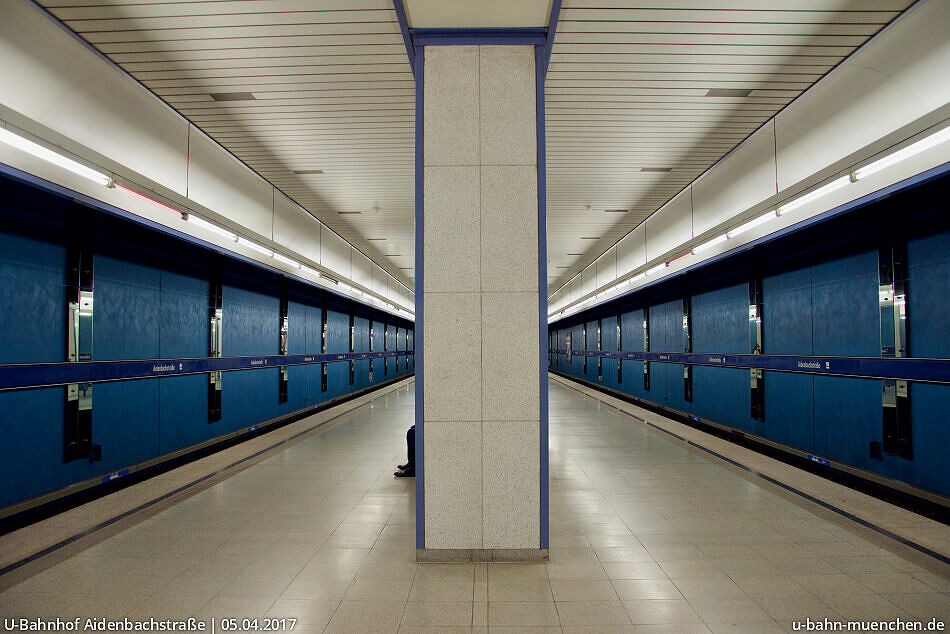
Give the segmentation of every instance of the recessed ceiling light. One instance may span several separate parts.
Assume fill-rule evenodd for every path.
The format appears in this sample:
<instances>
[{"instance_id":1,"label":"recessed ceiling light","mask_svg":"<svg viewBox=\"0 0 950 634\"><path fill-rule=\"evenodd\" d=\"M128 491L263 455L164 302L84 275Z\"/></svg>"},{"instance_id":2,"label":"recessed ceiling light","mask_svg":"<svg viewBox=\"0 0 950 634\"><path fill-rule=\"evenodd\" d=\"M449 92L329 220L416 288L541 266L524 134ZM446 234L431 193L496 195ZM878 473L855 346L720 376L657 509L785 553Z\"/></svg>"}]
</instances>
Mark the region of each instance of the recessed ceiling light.
<instances>
[{"instance_id":1,"label":"recessed ceiling light","mask_svg":"<svg viewBox=\"0 0 950 634\"><path fill-rule=\"evenodd\" d=\"M401 270L410 270L414 267L397 267Z\"/></svg>"},{"instance_id":2,"label":"recessed ceiling light","mask_svg":"<svg viewBox=\"0 0 950 634\"><path fill-rule=\"evenodd\" d=\"M567 253L568 256L581 256L584 254L580 253Z\"/></svg>"},{"instance_id":3,"label":"recessed ceiling light","mask_svg":"<svg viewBox=\"0 0 950 634\"><path fill-rule=\"evenodd\" d=\"M555 268L561 269L565 269L572 268L569 266L557 266Z\"/></svg>"},{"instance_id":4,"label":"recessed ceiling light","mask_svg":"<svg viewBox=\"0 0 950 634\"><path fill-rule=\"evenodd\" d=\"M669 172L673 169L669 167L641 167L639 171L642 172L646 172L665 173Z\"/></svg>"},{"instance_id":5,"label":"recessed ceiling light","mask_svg":"<svg viewBox=\"0 0 950 634\"><path fill-rule=\"evenodd\" d=\"M379 237L375 237L373 238L367 238L368 241L383 241L387 239Z\"/></svg>"},{"instance_id":6,"label":"recessed ceiling light","mask_svg":"<svg viewBox=\"0 0 950 634\"><path fill-rule=\"evenodd\" d=\"M340 215L353 215L360 214L363 212L357 211L349 211L347 212L336 212Z\"/></svg>"},{"instance_id":7,"label":"recessed ceiling light","mask_svg":"<svg viewBox=\"0 0 950 634\"><path fill-rule=\"evenodd\" d=\"M599 237L583 236L579 239L586 240L597 240L601 238Z\"/></svg>"},{"instance_id":8,"label":"recessed ceiling light","mask_svg":"<svg viewBox=\"0 0 950 634\"><path fill-rule=\"evenodd\" d=\"M630 210L626 209L605 209L606 214L607 213L626 213Z\"/></svg>"},{"instance_id":9,"label":"recessed ceiling light","mask_svg":"<svg viewBox=\"0 0 950 634\"><path fill-rule=\"evenodd\" d=\"M231 92L229 93L210 93L210 95L214 101L239 101L256 100L256 98L252 92Z\"/></svg>"},{"instance_id":10,"label":"recessed ceiling light","mask_svg":"<svg viewBox=\"0 0 950 634\"><path fill-rule=\"evenodd\" d=\"M324 170L294 170L293 173L297 175L313 175L324 174Z\"/></svg>"},{"instance_id":11,"label":"recessed ceiling light","mask_svg":"<svg viewBox=\"0 0 950 634\"><path fill-rule=\"evenodd\" d=\"M385 254L386 257L402 257L402 254Z\"/></svg>"},{"instance_id":12,"label":"recessed ceiling light","mask_svg":"<svg viewBox=\"0 0 950 634\"><path fill-rule=\"evenodd\" d=\"M708 90L705 96L714 97L748 97L752 90L750 89L734 89L714 88Z\"/></svg>"}]
</instances>

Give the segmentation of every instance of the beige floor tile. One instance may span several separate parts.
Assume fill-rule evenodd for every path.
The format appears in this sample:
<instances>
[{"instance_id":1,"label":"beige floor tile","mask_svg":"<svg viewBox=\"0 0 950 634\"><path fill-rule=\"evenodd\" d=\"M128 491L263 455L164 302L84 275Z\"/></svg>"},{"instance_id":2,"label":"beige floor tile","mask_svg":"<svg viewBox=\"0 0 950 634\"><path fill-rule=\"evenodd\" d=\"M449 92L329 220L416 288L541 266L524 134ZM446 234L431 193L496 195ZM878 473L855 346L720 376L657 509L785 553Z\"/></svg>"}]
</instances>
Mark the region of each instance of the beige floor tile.
<instances>
[{"instance_id":1,"label":"beige floor tile","mask_svg":"<svg viewBox=\"0 0 950 634\"><path fill-rule=\"evenodd\" d=\"M871 574L858 574L852 576L859 582L877 593L928 593L933 591L932 587L908 573L889 573L885 574L873 573Z\"/></svg>"},{"instance_id":2,"label":"beige floor tile","mask_svg":"<svg viewBox=\"0 0 950 634\"><path fill-rule=\"evenodd\" d=\"M394 633L399 631L399 624L404 612L406 604L402 601L393 602L385 601L342 601L327 626L326 632L331 632L345 634L351 634L355 632Z\"/></svg>"},{"instance_id":3,"label":"beige floor tile","mask_svg":"<svg viewBox=\"0 0 950 634\"><path fill-rule=\"evenodd\" d=\"M242 619L247 618L251 619L263 617L270 609L275 602L275 599L265 598L241 597L215 597L194 614L199 618L231 618Z\"/></svg>"},{"instance_id":4,"label":"beige floor tile","mask_svg":"<svg viewBox=\"0 0 950 634\"><path fill-rule=\"evenodd\" d=\"M698 623L687 624L683 623L677 624L641 625L634 626L636 634L708 634L710 631L705 624Z\"/></svg>"},{"instance_id":5,"label":"beige floor tile","mask_svg":"<svg viewBox=\"0 0 950 634\"><path fill-rule=\"evenodd\" d=\"M489 627L504 626L555 626L559 625L557 610L553 601L543 602L497 602L493 601L488 603L488 623Z\"/></svg>"},{"instance_id":6,"label":"beige floor tile","mask_svg":"<svg viewBox=\"0 0 950 634\"><path fill-rule=\"evenodd\" d=\"M665 579L641 579L637 580L613 580L611 583L622 601L631 601L649 599L674 600L683 598L681 593L671 580Z\"/></svg>"},{"instance_id":7,"label":"beige floor tile","mask_svg":"<svg viewBox=\"0 0 950 634\"><path fill-rule=\"evenodd\" d=\"M641 600L623 601L623 605L627 612L632 624L654 625L685 624L702 623L702 620L686 600Z\"/></svg>"},{"instance_id":8,"label":"beige floor tile","mask_svg":"<svg viewBox=\"0 0 950 634\"><path fill-rule=\"evenodd\" d=\"M293 618L297 619L296 631L322 631L326 626L339 605L340 601L322 600L277 599L265 616L275 619Z\"/></svg>"},{"instance_id":9,"label":"beige floor tile","mask_svg":"<svg viewBox=\"0 0 950 634\"><path fill-rule=\"evenodd\" d=\"M599 547L594 549L599 561L603 563L632 562L654 562L654 558L651 553L641 546L634 546L630 547Z\"/></svg>"},{"instance_id":10,"label":"beige floor tile","mask_svg":"<svg viewBox=\"0 0 950 634\"><path fill-rule=\"evenodd\" d=\"M480 601L476 600L473 604L473 611L472 624L473 626L486 627L488 626L488 601Z\"/></svg>"},{"instance_id":11,"label":"beige floor tile","mask_svg":"<svg viewBox=\"0 0 950 634\"><path fill-rule=\"evenodd\" d=\"M609 579L666 579L667 575L663 569L655 562L624 562L620 563L608 563L602 564Z\"/></svg>"},{"instance_id":12,"label":"beige floor tile","mask_svg":"<svg viewBox=\"0 0 950 634\"><path fill-rule=\"evenodd\" d=\"M807 590L791 578L786 576L760 575L735 575L731 578L741 590L748 596L753 598L764 597L783 597L806 596L810 594Z\"/></svg>"},{"instance_id":13,"label":"beige floor tile","mask_svg":"<svg viewBox=\"0 0 950 634\"><path fill-rule=\"evenodd\" d=\"M884 599L905 610L918 619L927 620L936 618L950 625L950 594L938 593L928 594L886 594L882 595Z\"/></svg>"},{"instance_id":14,"label":"beige floor tile","mask_svg":"<svg viewBox=\"0 0 950 634\"><path fill-rule=\"evenodd\" d=\"M474 601L474 577L470 570L467 575L468 579L428 577L417 576L412 584L409 600L414 601Z\"/></svg>"},{"instance_id":15,"label":"beige floor tile","mask_svg":"<svg viewBox=\"0 0 950 634\"><path fill-rule=\"evenodd\" d=\"M558 580L607 579L607 576L601 563L551 563L546 566L549 580Z\"/></svg>"},{"instance_id":16,"label":"beige floor tile","mask_svg":"<svg viewBox=\"0 0 950 634\"><path fill-rule=\"evenodd\" d=\"M339 601L343 599L352 582L349 578L342 578L298 577L289 584L279 597L281 599L326 600L332 600Z\"/></svg>"},{"instance_id":17,"label":"beige floor tile","mask_svg":"<svg viewBox=\"0 0 950 634\"><path fill-rule=\"evenodd\" d=\"M718 576L724 574L722 568L721 570L715 561L703 559L703 560L663 561L657 563L666 575L673 579L682 578Z\"/></svg>"},{"instance_id":18,"label":"beige floor tile","mask_svg":"<svg viewBox=\"0 0 950 634\"><path fill-rule=\"evenodd\" d=\"M673 581L678 589L687 600L723 598L743 598L747 596L733 580L725 575L718 577L710 577L677 579Z\"/></svg>"},{"instance_id":19,"label":"beige floor tile","mask_svg":"<svg viewBox=\"0 0 950 634\"><path fill-rule=\"evenodd\" d=\"M550 548L549 553L549 561L553 563L596 563L598 560L593 548Z\"/></svg>"},{"instance_id":20,"label":"beige floor tile","mask_svg":"<svg viewBox=\"0 0 950 634\"><path fill-rule=\"evenodd\" d=\"M770 622L774 620L750 598L724 598L722 599L703 599L691 600L690 604L699 616L708 624L713 622L718 623L751 623Z\"/></svg>"},{"instance_id":21,"label":"beige floor tile","mask_svg":"<svg viewBox=\"0 0 950 634\"><path fill-rule=\"evenodd\" d=\"M552 580L550 584L555 601L586 601L617 600L618 596L610 582L604 578L599 580Z\"/></svg>"},{"instance_id":22,"label":"beige floor tile","mask_svg":"<svg viewBox=\"0 0 950 634\"><path fill-rule=\"evenodd\" d=\"M822 600L827 603L830 607L847 619L874 620L890 620L898 617L906 619L912 616L908 611L880 596L871 594L861 594L859 595L835 595L823 596Z\"/></svg>"},{"instance_id":23,"label":"beige floor tile","mask_svg":"<svg viewBox=\"0 0 950 634\"><path fill-rule=\"evenodd\" d=\"M622 625L630 624L630 620L624 607L620 601L565 601L556 603L558 617L562 626L573 626L588 625L599 626Z\"/></svg>"},{"instance_id":24,"label":"beige floor tile","mask_svg":"<svg viewBox=\"0 0 950 634\"><path fill-rule=\"evenodd\" d=\"M829 575L797 575L792 578L811 593L819 596L838 595L871 594L873 591L846 574L831 574Z\"/></svg>"},{"instance_id":25,"label":"beige floor tile","mask_svg":"<svg viewBox=\"0 0 950 634\"><path fill-rule=\"evenodd\" d=\"M489 570L488 589L488 602L499 601L553 601L553 596L549 582L546 578L542 579L529 579L509 578L495 579Z\"/></svg>"},{"instance_id":26,"label":"beige floor tile","mask_svg":"<svg viewBox=\"0 0 950 634\"><path fill-rule=\"evenodd\" d=\"M805 596L773 597L765 597L755 599L759 606L763 608L771 617L779 621L810 618L814 620L821 620L825 619L836 620L842 617L819 598L812 595Z\"/></svg>"},{"instance_id":27,"label":"beige floor tile","mask_svg":"<svg viewBox=\"0 0 950 634\"><path fill-rule=\"evenodd\" d=\"M192 596L159 592L146 598L124 615L134 619L185 619L194 615L209 602L210 598L202 595L192 595Z\"/></svg>"},{"instance_id":28,"label":"beige floor tile","mask_svg":"<svg viewBox=\"0 0 950 634\"><path fill-rule=\"evenodd\" d=\"M473 604L469 601L457 602L435 601L409 601L406 605L406 609L401 621L401 626L420 627L473 626Z\"/></svg>"},{"instance_id":29,"label":"beige floor tile","mask_svg":"<svg viewBox=\"0 0 950 634\"><path fill-rule=\"evenodd\" d=\"M745 623L735 623L731 622L713 623L707 623L708 628L715 634L782 634L786 631L780 624L774 621L768 622Z\"/></svg>"}]
</instances>

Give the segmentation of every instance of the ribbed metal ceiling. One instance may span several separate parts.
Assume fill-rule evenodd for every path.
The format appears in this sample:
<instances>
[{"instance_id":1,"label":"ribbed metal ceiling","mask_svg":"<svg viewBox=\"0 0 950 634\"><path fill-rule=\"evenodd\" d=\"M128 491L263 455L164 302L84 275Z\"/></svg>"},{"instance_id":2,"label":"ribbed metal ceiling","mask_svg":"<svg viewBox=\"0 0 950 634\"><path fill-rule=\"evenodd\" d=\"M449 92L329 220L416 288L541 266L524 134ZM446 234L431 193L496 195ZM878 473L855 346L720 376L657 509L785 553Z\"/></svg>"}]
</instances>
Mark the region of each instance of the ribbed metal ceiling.
<instances>
[{"instance_id":1,"label":"ribbed metal ceiling","mask_svg":"<svg viewBox=\"0 0 950 634\"><path fill-rule=\"evenodd\" d=\"M912 4L911 0L659 0L644 3L611 0L564 0L546 83L549 291L556 290L700 174ZM628 8L645 3L650 8Z\"/></svg>"},{"instance_id":2,"label":"ribbed metal ceiling","mask_svg":"<svg viewBox=\"0 0 950 634\"><path fill-rule=\"evenodd\" d=\"M402 280L411 283L413 276L413 78L391 0L254 0L214 1L40 0L41 5L233 153ZM555 290L912 4L910 0L653 0L648 9L628 0L564 0L546 86L547 113L549 289Z\"/></svg>"}]
</instances>

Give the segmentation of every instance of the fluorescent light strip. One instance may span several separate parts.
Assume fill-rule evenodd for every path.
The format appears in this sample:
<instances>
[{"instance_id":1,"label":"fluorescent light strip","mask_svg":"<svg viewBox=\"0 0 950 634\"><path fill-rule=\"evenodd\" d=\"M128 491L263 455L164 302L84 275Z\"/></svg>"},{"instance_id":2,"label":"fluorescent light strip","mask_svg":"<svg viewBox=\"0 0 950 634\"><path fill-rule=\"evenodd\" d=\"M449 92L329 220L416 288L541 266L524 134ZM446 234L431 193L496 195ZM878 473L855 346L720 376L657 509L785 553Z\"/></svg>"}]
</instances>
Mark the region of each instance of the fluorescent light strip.
<instances>
[{"instance_id":1,"label":"fluorescent light strip","mask_svg":"<svg viewBox=\"0 0 950 634\"><path fill-rule=\"evenodd\" d=\"M645 275L652 275L668 267L668 265L665 261L645 271Z\"/></svg>"},{"instance_id":2,"label":"fluorescent light strip","mask_svg":"<svg viewBox=\"0 0 950 634\"><path fill-rule=\"evenodd\" d=\"M856 170L853 175L857 181L913 156L950 140L950 126L943 129L897 151Z\"/></svg>"},{"instance_id":3,"label":"fluorescent light strip","mask_svg":"<svg viewBox=\"0 0 950 634\"><path fill-rule=\"evenodd\" d=\"M301 268L302 265L294 260L279 253L275 252L273 255L274 259L295 268Z\"/></svg>"},{"instance_id":4,"label":"fluorescent light strip","mask_svg":"<svg viewBox=\"0 0 950 634\"><path fill-rule=\"evenodd\" d=\"M778 217L777 211L773 210L750 221L735 228L727 233L728 238L733 238L755 227L765 223Z\"/></svg>"},{"instance_id":5,"label":"fluorescent light strip","mask_svg":"<svg viewBox=\"0 0 950 634\"><path fill-rule=\"evenodd\" d=\"M815 200L844 187L851 183L851 178L849 174L838 178L823 186L811 192L778 207L778 214L782 215L805 205Z\"/></svg>"},{"instance_id":6,"label":"fluorescent light strip","mask_svg":"<svg viewBox=\"0 0 950 634\"><path fill-rule=\"evenodd\" d=\"M189 214L186 220L190 223L205 230L227 238L232 241L236 241L237 237L235 234L227 230L193 215Z\"/></svg>"},{"instance_id":7,"label":"fluorescent light strip","mask_svg":"<svg viewBox=\"0 0 950 634\"><path fill-rule=\"evenodd\" d=\"M317 278L321 278L321 274L316 270L309 267L305 265L301 265L300 268L302 272L309 274Z\"/></svg>"},{"instance_id":8,"label":"fluorescent light strip","mask_svg":"<svg viewBox=\"0 0 950 634\"><path fill-rule=\"evenodd\" d=\"M267 248L252 241L242 237L237 237L237 243L255 251L262 253L268 256L273 256L274 252Z\"/></svg>"},{"instance_id":9,"label":"fluorescent light strip","mask_svg":"<svg viewBox=\"0 0 950 634\"><path fill-rule=\"evenodd\" d=\"M726 241L728 238L728 234L723 234L693 248L691 253L695 254L709 249L716 245Z\"/></svg>"},{"instance_id":10,"label":"fluorescent light strip","mask_svg":"<svg viewBox=\"0 0 950 634\"><path fill-rule=\"evenodd\" d=\"M112 178L107 175L62 155L12 132L0 127L0 141L6 144L39 158L99 184L108 187L112 182Z\"/></svg>"}]
</instances>

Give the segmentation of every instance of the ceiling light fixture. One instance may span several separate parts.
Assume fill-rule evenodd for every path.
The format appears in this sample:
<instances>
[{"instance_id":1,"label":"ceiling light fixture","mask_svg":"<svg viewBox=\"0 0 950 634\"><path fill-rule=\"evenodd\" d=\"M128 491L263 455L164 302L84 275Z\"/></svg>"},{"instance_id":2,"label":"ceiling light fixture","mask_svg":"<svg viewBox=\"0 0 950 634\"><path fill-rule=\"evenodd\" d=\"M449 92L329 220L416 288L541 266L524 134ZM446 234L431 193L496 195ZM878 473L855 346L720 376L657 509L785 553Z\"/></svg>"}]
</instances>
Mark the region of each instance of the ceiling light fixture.
<instances>
[{"instance_id":1,"label":"ceiling light fixture","mask_svg":"<svg viewBox=\"0 0 950 634\"><path fill-rule=\"evenodd\" d=\"M692 253L695 254L709 249L716 245L726 241L728 238L728 234L723 234L697 246L692 249Z\"/></svg>"},{"instance_id":2,"label":"ceiling light fixture","mask_svg":"<svg viewBox=\"0 0 950 634\"><path fill-rule=\"evenodd\" d=\"M188 222L194 224L194 225L212 233L222 236L232 241L236 241L238 237L234 233L191 214L185 214L184 219Z\"/></svg>"},{"instance_id":3,"label":"ceiling light fixture","mask_svg":"<svg viewBox=\"0 0 950 634\"><path fill-rule=\"evenodd\" d=\"M301 268L302 265L294 260L279 253L274 252L273 258L283 263L295 268Z\"/></svg>"},{"instance_id":4,"label":"ceiling light fixture","mask_svg":"<svg viewBox=\"0 0 950 634\"><path fill-rule=\"evenodd\" d=\"M323 170L314 169L316 170L293 170L294 175L320 175L325 174Z\"/></svg>"},{"instance_id":5,"label":"ceiling light fixture","mask_svg":"<svg viewBox=\"0 0 950 634\"><path fill-rule=\"evenodd\" d=\"M107 175L27 139L4 128L0 128L0 141L8 145L32 155L106 187L110 186L113 181L111 177Z\"/></svg>"},{"instance_id":6,"label":"ceiling light fixture","mask_svg":"<svg viewBox=\"0 0 950 634\"><path fill-rule=\"evenodd\" d=\"M665 261L645 271L645 275L652 275L663 270L669 266Z\"/></svg>"},{"instance_id":7,"label":"ceiling light fixture","mask_svg":"<svg viewBox=\"0 0 950 634\"><path fill-rule=\"evenodd\" d=\"M274 252L266 247L265 247L243 237L237 237L237 243L242 245L252 250L259 252L268 256L273 256Z\"/></svg>"},{"instance_id":8,"label":"ceiling light fixture","mask_svg":"<svg viewBox=\"0 0 950 634\"><path fill-rule=\"evenodd\" d=\"M777 211L773 210L767 213L741 225L730 231L726 234L729 238L733 238L755 227L765 223L778 217Z\"/></svg>"},{"instance_id":9,"label":"ceiling light fixture","mask_svg":"<svg viewBox=\"0 0 950 634\"><path fill-rule=\"evenodd\" d=\"M713 88L706 91L705 97L748 97L752 91L751 89L739 89L717 88Z\"/></svg>"},{"instance_id":10,"label":"ceiling light fixture","mask_svg":"<svg viewBox=\"0 0 950 634\"><path fill-rule=\"evenodd\" d=\"M815 200L844 187L851 183L851 178L849 174L836 179L825 185L819 188L778 207L778 214L782 215L801 207Z\"/></svg>"},{"instance_id":11,"label":"ceiling light fixture","mask_svg":"<svg viewBox=\"0 0 950 634\"><path fill-rule=\"evenodd\" d=\"M250 92L230 92L228 93L209 93L211 97L214 101L242 101L257 100L254 94Z\"/></svg>"},{"instance_id":12,"label":"ceiling light fixture","mask_svg":"<svg viewBox=\"0 0 950 634\"><path fill-rule=\"evenodd\" d=\"M626 213L630 210L628 209L605 209L605 213Z\"/></svg>"},{"instance_id":13,"label":"ceiling light fixture","mask_svg":"<svg viewBox=\"0 0 950 634\"><path fill-rule=\"evenodd\" d=\"M860 180L924 151L950 140L950 127L945 128L918 141L854 171L854 180Z\"/></svg>"},{"instance_id":14,"label":"ceiling light fixture","mask_svg":"<svg viewBox=\"0 0 950 634\"><path fill-rule=\"evenodd\" d=\"M672 171L672 167L641 167L639 171L642 173L667 173Z\"/></svg>"}]
</instances>

